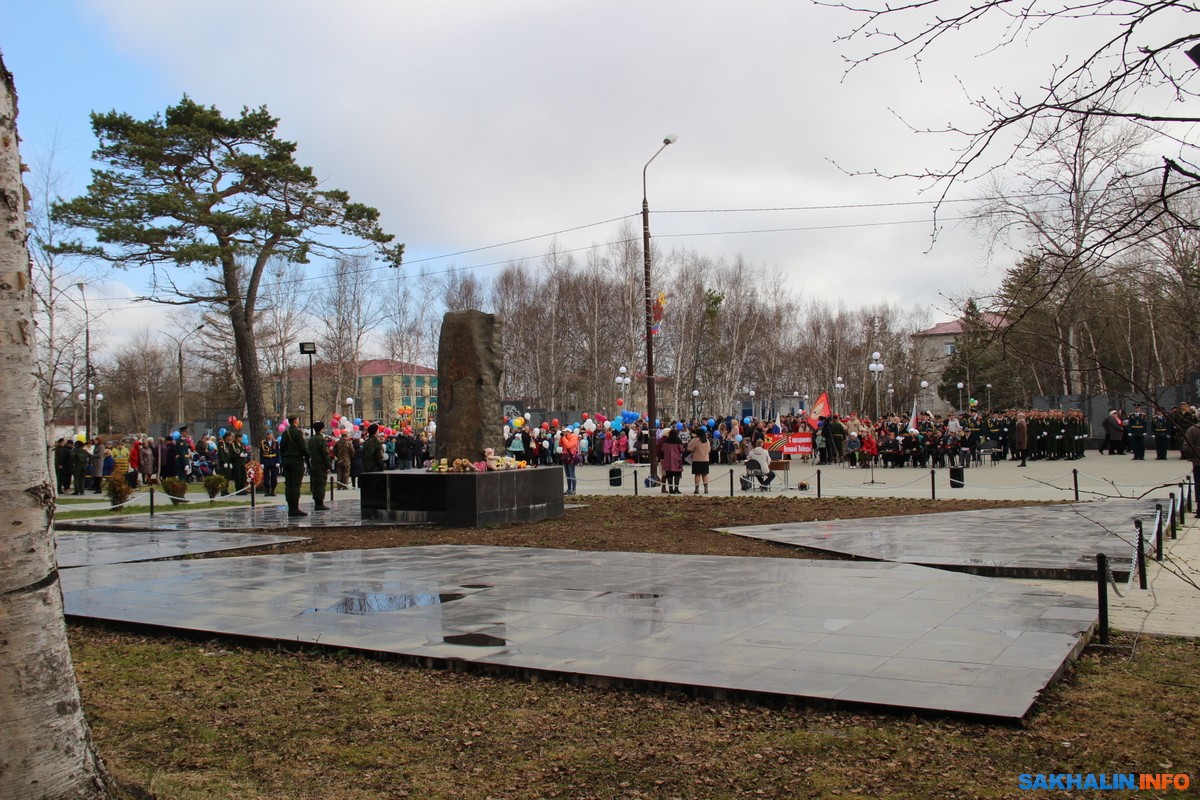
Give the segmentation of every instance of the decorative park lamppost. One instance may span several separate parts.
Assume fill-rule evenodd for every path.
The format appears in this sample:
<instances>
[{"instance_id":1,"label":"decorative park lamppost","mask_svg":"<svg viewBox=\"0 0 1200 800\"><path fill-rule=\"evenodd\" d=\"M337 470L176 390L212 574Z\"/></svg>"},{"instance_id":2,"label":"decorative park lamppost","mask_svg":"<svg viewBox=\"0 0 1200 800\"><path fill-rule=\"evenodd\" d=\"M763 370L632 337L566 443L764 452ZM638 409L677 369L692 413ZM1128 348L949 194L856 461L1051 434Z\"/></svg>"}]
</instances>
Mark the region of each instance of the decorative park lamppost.
<instances>
[{"instance_id":1,"label":"decorative park lamppost","mask_svg":"<svg viewBox=\"0 0 1200 800\"><path fill-rule=\"evenodd\" d=\"M835 388L835 397L838 408L836 414L841 415L844 410L842 407L843 397L842 399L843 391L846 387L842 377L838 376L836 379Z\"/></svg>"},{"instance_id":2,"label":"decorative park lamppost","mask_svg":"<svg viewBox=\"0 0 1200 800\"><path fill-rule=\"evenodd\" d=\"M792 414L795 415L799 413L800 407L800 391L793 391L792 395L793 401Z\"/></svg>"},{"instance_id":3,"label":"decorative park lamppost","mask_svg":"<svg viewBox=\"0 0 1200 800\"><path fill-rule=\"evenodd\" d=\"M986 383L987 395L987 410L989 414L992 412L992 400L991 391L994 386L990 383Z\"/></svg>"},{"instance_id":4,"label":"decorative park lamppost","mask_svg":"<svg viewBox=\"0 0 1200 800\"><path fill-rule=\"evenodd\" d=\"M757 408L755 398L756 394L755 390L751 389L748 393L750 399L751 417L753 418L757 418Z\"/></svg>"},{"instance_id":5,"label":"decorative park lamppost","mask_svg":"<svg viewBox=\"0 0 1200 800\"><path fill-rule=\"evenodd\" d=\"M962 413L962 393L964 386L964 382L957 382L958 396L958 407L957 409L958 413Z\"/></svg>"},{"instance_id":6,"label":"decorative park lamppost","mask_svg":"<svg viewBox=\"0 0 1200 800\"><path fill-rule=\"evenodd\" d=\"M313 358L316 352L316 344L313 342L302 342L298 344L300 353L308 355L309 399L309 407L312 411L312 418L315 419L314 391L313 390Z\"/></svg>"},{"instance_id":7,"label":"decorative park lamppost","mask_svg":"<svg viewBox=\"0 0 1200 800\"><path fill-rule=\"evenodd\" d=\"M880 361L881 357L880 352L876 351L871 354L872 361L867 367L872 374L875 392L875 415L876 421L879 417L880 409L880 400L879 377L885 367Z\"/></svg>"},{"instance_id":8,"label":"decorative park lamppost","mask_svg":"<svg viewBox=\"0 0 1200 800\"><path fill-rule=\"evenodd\" d=\"M692 395L692 418L695 419L697 418L697 403L700 393L698 389L693 389L691 393Z\"/></svg>"}]
</instances>

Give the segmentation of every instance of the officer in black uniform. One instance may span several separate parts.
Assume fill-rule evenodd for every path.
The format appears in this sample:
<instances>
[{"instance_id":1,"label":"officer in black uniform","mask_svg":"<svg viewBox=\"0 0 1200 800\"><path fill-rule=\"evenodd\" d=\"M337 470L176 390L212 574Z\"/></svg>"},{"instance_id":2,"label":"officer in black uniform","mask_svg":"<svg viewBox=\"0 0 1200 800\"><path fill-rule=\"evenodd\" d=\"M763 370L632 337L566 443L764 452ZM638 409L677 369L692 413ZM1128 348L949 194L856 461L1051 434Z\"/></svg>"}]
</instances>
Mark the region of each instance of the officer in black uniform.
<instances>
[{"instance_id":1,"label":"officer in black uniform","mask_svg":"<svg viewBox=\"0 0 1200 800\"><path fill-rule=\"evenodd\" d=\"M1133 460L1144 460L1145 454L1145 438L1147 431L1147 419L1141 404L1135 404L1133 412L1128 416L1127 429L1130 443L1133 454Z\"/></svg>"},{"instance_id":2,"label":"officer in black uniform","mask_svg":"<svg viewBox=\"0 0 1200 800\"><path fill-rule=\"evenodd\" d=\"M275 496L280 470L280 463L279 444L275 436L274 432L270 432L265 439L261 440L260 445L261 462L263 469L263 487L265 496Z\"/></svg>"},{"instance_id":3,"label":"officer in black uniform","mask_svg":"<svg viewBox=\"0 0 1200 800\"><path fill-rule=\"evenodd\" d=\"M305 438L299 426L299 416L288 416L288 427L284 430L280 442L280 450L285 488L285 496L287 503L289 517L303 517L309 515L299 508L299 503L304 472L309 458Z\"/></svg>"},{"instance_id":4,"label":"officer in black uniform","mask_svg":"<svg viewBox=\"0 0 1200 800\"><path fill-rule=\"evenodd\" d=\"M1151 431L1154 435L1156 454L1156 460L1166 460L1171 438L1171 426L1169 421L1161 409L1157 409L1151 421Z\"/></svg>"}]
</instances>

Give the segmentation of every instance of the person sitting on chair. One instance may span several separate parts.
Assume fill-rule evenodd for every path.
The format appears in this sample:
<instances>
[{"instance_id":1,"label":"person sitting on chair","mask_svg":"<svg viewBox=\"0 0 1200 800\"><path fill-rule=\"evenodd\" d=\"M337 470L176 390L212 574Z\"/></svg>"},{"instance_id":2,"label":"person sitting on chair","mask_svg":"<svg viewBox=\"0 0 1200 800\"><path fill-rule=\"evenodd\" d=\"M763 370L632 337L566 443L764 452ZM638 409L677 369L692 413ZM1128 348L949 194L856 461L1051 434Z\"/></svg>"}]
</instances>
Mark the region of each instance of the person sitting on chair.
<instances>
[{"instance_id":1,"label":"person sitting on chair","mask_svg":"<svg viewBox=\"0 0 1200 800\"><path fill-rule=\"evenodd\" d=\"M756 477L761 487L766 489L775 478L775 474L770 467L771 461L769 453L760 442L750 451L746 458L747 470Z\"/></svg>"}]
</instances>

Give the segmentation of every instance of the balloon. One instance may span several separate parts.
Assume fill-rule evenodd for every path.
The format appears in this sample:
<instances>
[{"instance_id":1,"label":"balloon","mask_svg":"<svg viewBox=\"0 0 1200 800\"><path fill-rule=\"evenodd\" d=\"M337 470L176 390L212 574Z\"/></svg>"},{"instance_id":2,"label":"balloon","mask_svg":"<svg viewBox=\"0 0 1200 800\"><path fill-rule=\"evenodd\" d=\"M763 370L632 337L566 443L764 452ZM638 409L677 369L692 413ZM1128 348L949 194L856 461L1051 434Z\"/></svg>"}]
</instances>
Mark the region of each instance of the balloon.
<instances>
[{"instance_id":1,"label":"balloon","mask_svg":"<svg viewBox=\"0 0 1200 800\"><path fill-rule=\"evenodd\" d=\"M682 422L676 422L675 427L676 430L681 431L685 428Z\"/></svg>"},{"instance_id":2,"label":"balloon","mask_svg":"<svg viewBox=\"0 0 1200 800\"><path fill-rule=\"evenodd\" d=\"M287 424L285 423L279 423L277 427L278 431L278 432L283 433L287 428Z\"/></svg>"},{"instance_id":3,"label":"balloon","mask_svg":"<svg viewBox=\"0 0 1200 800\"><path fill-rule=\"evenodd\" d=\"M239 431L243 428L243 422L240 420L235 420L233 424L235 429Z\"/></svg>"},{"instance_id":4,"label":"balloon","mask_svg":"<svg viewBox=\"0 0 1200 800\"><path fill-rule=\"evenodd\" d=\"M738 444L742 442L744 437L740 434L739 434L735 436L735 440Z\"/></svg>"},{"instance_id":5,"label":"balloon","mask_svg":"<svg viewBox=\"0 0 1200 800\"><path fill-rule=\"evenodd\" d=\"M590 433L595 431L597 427L596 422L589 420L585 422L583 427Z\"/></svg>"},{"instance_id":6,"label":"balloon","mask_svg":"<svg viewBox=\"0 0 1200 800\"><path fill-rule=\"evenodd\" d=\"M607 420L606 416L598 413L594 415L594 418L597 423L602 424Z\"/></svg>"},{"instance_id":7,"label":"balloon","mask_svg":"<svg viewBox=\"0 0 1200 800\"><path fill-rule=\"evenodd\" d=\"M86 436L83 434L78 434L75 436L75 440L79 442L86 442Z\"/></svg>"},{"instance_id":8,"label":"balloon","mask_svg":"<svg viewBox=\"0 0 1200 800\"><path fill-rule=\"evenodd\" d=\"M525 419L519 416L513 419L513 426L517 428L522 427L525 423Z\"/></svg>"},{"instance_id":9,"label":"balloon","mask_svg":"<svg viewBox=\"0 0 1200 800\"><path fill-rule=\"evenodd\" d=\"M581 415L581 419L585 421L589 420L589 416L590 416L588 412L583 412Z\"/></svg>"},{"instance_id":10,"label":"balloon","mask_svg":"<svg viewBox=\"0 0 1200 800\"><path fill-rule=\"evenodd\" d=\"M233 424L236 418L236 417L232 415L227 418L228 425L229 424Z\"/></svg>"},{"instance_id":11,"label":"balloon","mask_svg":"<svg viewBox=\"0 0 1200 800\"><path fill-rule=\"evenodd\" d=\"M617 406L620 407L624 405L624 400L620 398L618 398L616 402Z\"/></svg>"},{"instance_id":12,"label":"balloon","mask_svg":"<svg viewBox=\"0 0 1200 800\"><path fill-rule=\"evenodd\" d=\"M218 429L218 434L220 437L224 437L227 432L227 428L222 427Z\"/></svg>"},{"instance_id":13,"label":"balloon","mask_svg":"<svg viewBox=\"0 0 1200 800\"><path fill-rule=\"evenodd\" d=\"M359 431L360 429L360 425L356 424L352 426L354 431Z\"/></svg>"},{"instance_id":14,"label":"balloon","mask_svg":"<svg viewBox=\"0 0 1200 800\"><path fill-rule=\"evenodd\" d=\"M548 431L550 427L550 423L544 422L540 426L543 431Z\"/></svg>"},{"instance_id":15,"label":"balloon","mask_svg":"<svg viewBox=\"0 0 1200 800\"><path fill-rule=\"evenodd\" d=\"M242 437L242 443L244 446L248 446L250 442L249 443L249 438L248 434L243 434Z\"/></svg>"},{"instance_id":16,"label":"balloon","mask_svg":"<svg viewBox=\"0 0 1200 800\"><path fill-rule=\"evenodd\" d=\"M354 418L353 423L356 426L360 426L362 423L362 419L360 418Z\"/></svg>"},{"instance_id":17,"label":"balloon","mask_svg":"<svg viewBox=\"0 0 1200 800\"><path fill-rule=\"evenodd\" d=\"M613 420L611 424L611 429L615 432L620 432L623 427L623 423L619 420Z\"/></svg>"},{"instance_id":18,"label":"balloon","mask_svg":"<svg viewBox=\"0 0 1200 800\"><path fill-rule=\"evenodd\" d=\"M751 416L747 416L743 418L743 424L747 424L747 425L751 424L752 420Z\"/></svg>"},{"instance_id":19,"label":"balloon","mask_svg":"<svg viewBox=\"0 0 1200 800\"><path fill-rule=\"evenodd\" d=\"M711 429L715 428L716 424L716 422L714 418L710 418L707 423L707 426Z\"/></svg>"},{"instance_id":20,"label":"balloon","mask_svg":"<svg viewBox=\"0 0 1200 800\"><path fill-rule=\"evenodd\" d=\"M173 431L170 437L174 440L179 440L181 436L179 432L180 431Z\"/></svg>"},{"instance_id":21,"label":"balloon","mask_svg":"<svg viewBox=\"0 0 1200 800\"><path fill-rule=\"evenodd\" d=\"M285 428L290 426L290 422L286 419L280 424Z\"/></svg>"},{"instance_id":22,"label":"balloon","mask_svg":"<svg viewBox=\"0 0 1200 800\"><path fill-rule=\"evenodd\" d=\"M560 420L556 418L552 420L551 425L555 427L560 427Z\"/></svg>"},{"instance_id":23,"label":"balloon","mask_svg":"<svg viewBox=\"0 0 1200 800\"><path fill-rule=\"evenodd\" d=\"M213 441L209 441L207 445L207 450L212 451L217 450L217 444Z\"/></svg>"},{"instance_id":24,"label":"balloon","mask_svg":"<svg viewBox=\"0 0 1200 800\"><path fill-rule=\"evenodd\" d=\"M712 436L713 439L718 439L722 438L721 432L719 431L713 431Z\"/></svg>"},{"instance_id":25,"label":"balloon","mask_svg":"<svg viewBox=\"0 0 1200 800\"><path fill-rule=\"evenodd\" d=\"M340 413L334 413L332 417L333 421L339 421L341 417Z\"/></svg>"},{"instance_id":26,"label":"balloon","mask_svg":"<svg viewBox=\"0 0 1200 800\"><path fill-rule=\"evenodd\" d=\"M603 424L605 429L607 430L612 428L613 423L607 420L605 420Z\"/></svg>"}]
</instances>

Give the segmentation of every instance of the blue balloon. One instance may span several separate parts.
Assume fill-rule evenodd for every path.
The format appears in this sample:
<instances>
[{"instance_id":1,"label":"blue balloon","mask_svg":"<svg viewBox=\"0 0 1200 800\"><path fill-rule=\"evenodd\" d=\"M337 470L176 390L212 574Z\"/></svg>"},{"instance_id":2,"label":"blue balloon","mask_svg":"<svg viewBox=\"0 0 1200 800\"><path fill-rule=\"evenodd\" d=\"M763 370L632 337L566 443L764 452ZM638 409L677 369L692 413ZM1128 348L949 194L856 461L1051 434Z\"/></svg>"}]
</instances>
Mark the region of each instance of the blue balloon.
<instances>
[{"instance_id":1,"label":"blue balloon","mask_svg":"<svg viewBox=\"0 0 1200 800\"><path fill-rule=\"evenodd\" d=\"M173 431L171 435L172 440L177 440L181 438L179 431Z\"/></svg>"},{"instance_id":2,"label":"blue balloon","mask_svg":"<svg viewBox=\"0 0 1200 800\"><path fill-rule=\"evenodd\" d=\"M718 439L722 438L722 434L719 430L717 431L713 431L712 436L713 439Z\"/></svg>"},{"instance_id":3,"label":"blue balloon","mask_svg":"<svg viewBox=\"0 0 1200 800\"><path fill-rule=\"evenodd\" d=\"M357 425L361 425L362 423L362 419L360 418L354 418L353 423L353 424Z\"/></svg>"},{"instance_id":4,"label":"blue balloon","mask_svg":"<svg viewBox=\"0 0 1200 800\"><path fill-rule=\"evenodd\" d=\"M710 418L707 423L707 426L711 429L715 428L716 426L716 422L714 418Z\"/></svg>"},{"instance_id":5,"label":"blue balloon","mask_svg":"<svg viewBox=\"0 0 1200 800\"><path fill-rule=\"evenodd\" d=\"M623 427L622 421L618 419L611 420L610 426L612 431L617 432L621 431Z\"/></svg>"},{"instance_id":6,"label":"blue balloon","mask_svg":"<svg viewBox=\"0 0 1200 800\"><path fill-rule=\"evenodd\" d=\"M243 434L242 437L242 442L244 446L248 446L250 442L248 434Z\"/></svg>"},{"instance_id":7,"label":"blue balloon","mask_svg":"<svg viewBox=\"0 0 1200 800\"><path fill-rule=\"evenodd\" d=\"M223 427L218 430L218 435L222 437L226 434L227 430L227 429Z\"/></svg>"},{"instance_id":8,"label":"blue balloon","mask_svg":"<svg viewBox=\"0 0 1200 800\"><path fill-rule=\"evenodd\" d=\"M744 437L740 434L736 435L735 440L736 442L740 443L742 442Z\"/></svg>"},{"instance_id":9,"label":"blue balloon","mask_svg":"<svg viewBox=\"0 0 1200 800\"><path fill-rule=\"evenodd\" d=\"M685 428L682 422L676 422L675 427L676 430L681 431Z\"/></svg>"},{"instance_id":10,"label":"blue balloon","mask_svg":"<svg viewBox=\"0 0 1200 800\"><path fill-rule=\"evenodd\" d=\"M743 418L743 423L748 425L752 423L752 418L749 416L747 416Z\"/></svg>"}]
</instances>

